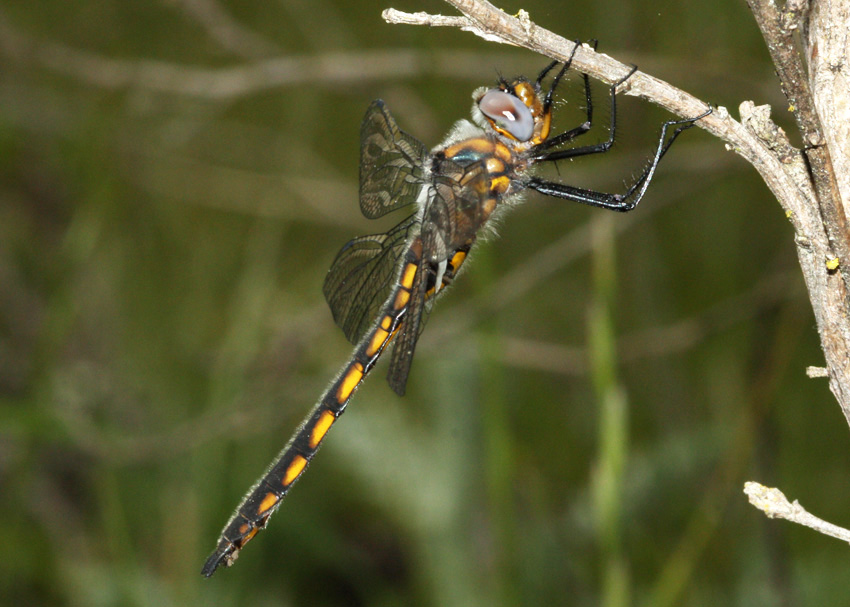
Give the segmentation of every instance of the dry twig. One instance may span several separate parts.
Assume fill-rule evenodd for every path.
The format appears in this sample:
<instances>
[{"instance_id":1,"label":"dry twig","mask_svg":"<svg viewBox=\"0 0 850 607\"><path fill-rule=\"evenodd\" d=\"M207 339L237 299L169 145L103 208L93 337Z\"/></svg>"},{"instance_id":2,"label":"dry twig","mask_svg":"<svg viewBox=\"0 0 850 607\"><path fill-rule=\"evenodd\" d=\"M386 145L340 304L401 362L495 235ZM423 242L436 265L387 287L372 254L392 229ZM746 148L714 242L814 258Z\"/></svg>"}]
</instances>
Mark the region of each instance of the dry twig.
<instances>
[{"instance_id":1,"label":"dry twig","mask_svg":"<svg viewBox=\"0 0 850 607\"><path fill-rule=\"evenodd\" d=\"M770 518L780 518L809 527L821 533L841 540L850 543L850 531L823 520L807 512L796 500L791 504L779 489L766 487L756 482L746 482L744 492L748 497L751 504L762 511Z\"/></svg>"}]
</instances>

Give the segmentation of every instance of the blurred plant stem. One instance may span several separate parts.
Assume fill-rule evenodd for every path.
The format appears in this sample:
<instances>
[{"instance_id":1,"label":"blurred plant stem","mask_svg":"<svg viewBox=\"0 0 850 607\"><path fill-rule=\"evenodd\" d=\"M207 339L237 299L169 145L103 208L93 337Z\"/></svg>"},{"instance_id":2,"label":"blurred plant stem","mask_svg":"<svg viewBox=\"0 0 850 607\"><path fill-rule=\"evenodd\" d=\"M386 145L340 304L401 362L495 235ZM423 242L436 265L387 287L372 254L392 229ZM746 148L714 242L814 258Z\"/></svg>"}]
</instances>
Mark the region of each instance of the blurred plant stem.
<instances>
[{"instance_id":1,"label":"blurred plant stem","mask_svg":"<svg viewBox=\"0 0 850 607\"><path fill-rule=\"evenodd\" d=\"M628 441L628 403L617 377L616 350L613 312L616 304L616 265L612 214L600 214L594 217L592 233L593 294L588 311L588 348L592 380L599 411L599 448L592 481L593 501L597 539L603 570L601 605L605 607L624 607L630 604L628 564L625 560L622 543L623 493L623 480Z\"/></svg>"},{"instance_id":2,"label":"blurred plant stem","mask_svg":"<svg viewBox=\"0 0 850 607\"><path fill-rule=\"evenodd\" d=\"M482 334L487 342L480 350L485 354L481 363L482 445L484 452L484 469L489 515L492 521L494 550L492 563L495 583L494 593L500 600L499 604L506 606L521 604L521 596L517 582L518 564L514 561L518 546L513 489L516 478L516 463L513 437L511 429L504 382L504 367L498 359L497 353L503 350L497 342L499 331L487 325L493 321L482 322ZM481 247L476 257L476 278L482 286L492 284L496 279L493 259L488 247Z\"/></svg>"}]
</instances>

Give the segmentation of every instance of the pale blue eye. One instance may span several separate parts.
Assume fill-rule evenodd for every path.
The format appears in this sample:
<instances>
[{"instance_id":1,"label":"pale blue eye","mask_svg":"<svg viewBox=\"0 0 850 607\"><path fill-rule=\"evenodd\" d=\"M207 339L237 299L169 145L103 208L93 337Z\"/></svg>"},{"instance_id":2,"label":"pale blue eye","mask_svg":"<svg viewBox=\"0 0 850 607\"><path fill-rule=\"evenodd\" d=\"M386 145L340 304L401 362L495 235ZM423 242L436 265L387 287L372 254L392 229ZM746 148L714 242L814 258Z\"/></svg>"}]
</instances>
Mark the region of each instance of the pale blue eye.
<instances>
[{"instance_id":1,"label":"pale blue eye","mask_svg":"<svg viewBox=\"0 0 850 607\"><path fill-rule=\"evenodd\" d=\"M527 141L533 136L534 122L530 109L516 97L501 90L493 89L484 94L478 102L479 108L484 115L495 123L499 129L504 130L517 140L523 142Z\"/></svg>"}]
</instances>

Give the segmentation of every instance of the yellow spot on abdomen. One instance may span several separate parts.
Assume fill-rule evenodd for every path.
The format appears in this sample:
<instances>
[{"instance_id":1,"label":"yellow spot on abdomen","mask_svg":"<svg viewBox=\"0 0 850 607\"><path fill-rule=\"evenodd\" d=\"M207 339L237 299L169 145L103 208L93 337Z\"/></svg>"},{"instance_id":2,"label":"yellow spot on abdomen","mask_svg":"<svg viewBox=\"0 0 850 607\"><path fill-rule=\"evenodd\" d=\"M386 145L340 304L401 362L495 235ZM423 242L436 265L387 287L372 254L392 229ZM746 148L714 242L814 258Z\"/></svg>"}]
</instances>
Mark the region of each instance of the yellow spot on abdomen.
<instances>
[{"instance_id":1,"label":"yellow spot on abdomen","mask_svg":"<svg viewBox=\"0 0 850 607\"><path fill-rule=\"evenodd\" d=\"M400 281L401 285L407 289L411 289L413 284L414 277L417 269L416 265L412 263L408 263L405 267L402 273Z\"/></svg>"},{"instance_id":2,"label":"yellow spot on abdomen","mask_svg":"<svg viewBox=\"0 0 850 607\"><path fill-rule=\"evenodd\" d=\"M347 371L343 379L337 392L337 402L341 404L347 401L350 397L353 391L363 378L364 372L363 365L359 362L355 362Z\"/></svg>"},{"instance_id":3,"label":"yellow spot on abdomen","mask_svg":"<svg viewBox=\"0 0 850 607\"><path fill-rule=\"evenodd\" d=\"M303 471L307 463L307 459L300 455L296 455L290 464L283 479L283 486L286 487L290 485L299 475Z\"/></svg>"},{"instance_id":4,"label":"yellow spot on abdomen","mask_svg":"<svg viewBox=\"0 0 850 607\"><path fill-rule=\"evenodd\" d=\"M260 529L252 524L246 522L239 527L239 532L242 536L241 538L236 540L234 544L237 548L241 548L243 546L257 534Z\"/></svg>"},{"instance_id":5,"label":"yellow spot on abdomen","mask_svg":"<svg viewBox=\"0 0 850 607\"><path fill-rule=\"evenodd\" d=\"M410 294L408 290L400 289L397 295L393 305L395 310L399 310L405 306L406 306L410 298Z\"/></svg>"},{"instance_id":6,"label":"yellow spot on abdomen","mask_svg":"<svg viewBox=\"0 0 850 607\"><path fill-rule=\"evenodd\" d=\"M467 255L465 251L457 251L454 255L451 260L451 264L455 271L457 271L464 261Z\"/></svg>"},{"instance_id":7,"label":"yellow spot on abdomen","mask_svg":"<svg viewBox=\"0 0 850 607\"><path fill-rule=\"evenodd\" d=\"M268 492L260 504L257 514L263 514L272 508L279 500L278 496L273 492Z\"/></svg>"},{"instance_id":8,"label":"yellow spot on abdomen","mask_svg":"<svg viewBox=\"0 0 850 607\"><path fill-rule=\"evenodd\" d=\"M320 443L335 420L335 416L331 410L325 410L320 416L311 433L309 444L311 449L315 449Z\"/></svg>"},{"instance_id":9,"label":"yellow spot on abdomen","mask_svg":"<svg viewBox=\"0 0 850 607\"><path fill-rule=\"evenodd\" d=\"M382 328L376 328L374 336L372 338L366 351L366 356L374 356L385 343L389 336L389 332ZM387 315L386 319L390 319Z\"/></svg>"}]
</instances>

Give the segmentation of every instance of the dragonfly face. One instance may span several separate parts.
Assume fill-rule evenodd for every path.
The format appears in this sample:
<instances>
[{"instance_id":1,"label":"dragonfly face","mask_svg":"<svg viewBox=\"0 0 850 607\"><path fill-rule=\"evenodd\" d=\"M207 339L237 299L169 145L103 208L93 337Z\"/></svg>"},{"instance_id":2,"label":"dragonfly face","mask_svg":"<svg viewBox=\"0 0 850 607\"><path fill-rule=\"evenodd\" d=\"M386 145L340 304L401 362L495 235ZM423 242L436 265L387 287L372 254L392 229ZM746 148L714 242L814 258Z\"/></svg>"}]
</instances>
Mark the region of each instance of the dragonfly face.
<instances>
[{"instance_id":1,"label":"dragonfly face","mask_svg":"<svg viewBox=\"0 0 850 607\"><path fill-rule=\"evenodd\" d=\"M475 108L480 114L474 112L474 117L480 126L491 129L508 140L516 142L516 150L526 149L532 144L539 144L548 138L551 125L551 96L545 101L540 97L542 79L549 69L546 69L534 84L521 77L512 83L501 81L497 89L478 89L473 96L477 102Z\"/></svg>"},{"instance_id":2,"label":"dragonfly face","mask_svg":"<svg viewBox=\"0 0 850 607\"><path fill-rule=\"evenodd\" d=\"M496 88L476 90L473 121L458 121L444 142L429 152L420 141L401 131L381 100L371 103L361 127L360 206L365 217L376 218L409 206L413 211L389 232L358 237L343 246L327 275L323 290L335 320L355 347L353 354L263 477L250 490L222 532L217 547L201 570L209 578L220 565L231 566L243 546L261 529L311 461L333 423L344 411L351 397L392 342L387 381L394 391L403 395L420 332L435 298L454 280L481 231L494 216L527 189L589 205L621 211L633 209L643 195L660 160L678 134L699 119L665 123L651 164L623 194L609 194L540 179L531 174L535 164L606 151L613 145L616 122L616 89L626 78L611 86L611 133L607 142L589 146L567 147L592 126L592 99L587 75L583 75L587 118L583 124L556 136L551 135L553 92L571 64L569 60L558 70L544 94L543 82L558 62L550 63L533 82L521 77L511 82L500 80ZM667 128L678 127L668 139Z\"/></svg>"}]
</instances>

